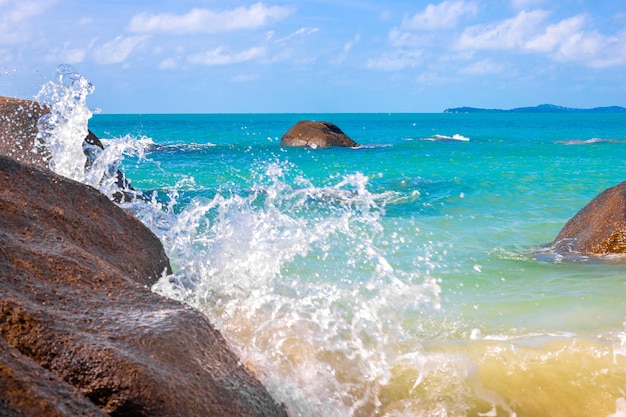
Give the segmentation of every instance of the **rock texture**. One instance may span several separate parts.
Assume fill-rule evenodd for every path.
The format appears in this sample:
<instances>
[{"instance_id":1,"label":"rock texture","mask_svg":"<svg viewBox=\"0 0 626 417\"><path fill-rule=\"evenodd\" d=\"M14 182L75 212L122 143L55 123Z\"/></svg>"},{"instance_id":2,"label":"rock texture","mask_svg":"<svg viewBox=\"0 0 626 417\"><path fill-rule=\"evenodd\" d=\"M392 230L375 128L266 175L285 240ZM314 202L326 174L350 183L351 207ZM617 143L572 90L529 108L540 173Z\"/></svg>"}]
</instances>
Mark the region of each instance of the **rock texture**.
<instances>
[{"instance_id":1,"label":"rock texture","mask_svg":"<svg viewBox=\"0 0 626 417\"><path fill-rule=\"evenodd\" d=\"M33 416L285 416L285 410L273 400L263 386L241 363L220 334L200 312L151 292L149 286L170 266L160 242L147 228L94 189L56 175L49 171L0 155L0 415Z\"/></svg>"},{"instance_id":2,"label":"rock texture","mask_svg":"<svg viewBox=\"0 0 626 417\"><path fill-rule=\"evenodd\" d=\"M0 337L0 415L17 417L22 416L90 416L99 417L107 415L84 396L75 388L68 384L57 376L40 366L7 343L4 339Z\"/></svg>"},{"instance_id":3,"label":"rock texture","mask_svg":"<svg viewBox=\"0 0 626 417\"><path fill-rule=\"evenodd\" d=\"M626 253L626 181L602 192L577 213L573 218L568 221L551 245L557 252L564 253L572 252L601 255L608 254L619 254Z\"/></svg>"},{"instance_id":4,"label":"rock texture","mask_svg":"<svg viewBox=\"0 0 626 417\"><path fill-rule=\"evenodd\" d=\"M357 147L359 145L349 137L337 126L329 122L321 121L299 121L284 134L281 140L280 146L323 148L334 146L345 147Z\"/></svg>"},{"instance_id":5,"label":"rock texture","mask_svg":"<svg viewBox=\"0 0 626 417\"><path fill-rule=\"evenodd\" d=\"M31 163L44 168L48 168L48 162L49 154L42 152L33 152L34 145L37 132L37 121L44 114L49 113L49 109L33 101L0 96L0 154L9 156L23 162Z\"/></svg>"}]
</instances>

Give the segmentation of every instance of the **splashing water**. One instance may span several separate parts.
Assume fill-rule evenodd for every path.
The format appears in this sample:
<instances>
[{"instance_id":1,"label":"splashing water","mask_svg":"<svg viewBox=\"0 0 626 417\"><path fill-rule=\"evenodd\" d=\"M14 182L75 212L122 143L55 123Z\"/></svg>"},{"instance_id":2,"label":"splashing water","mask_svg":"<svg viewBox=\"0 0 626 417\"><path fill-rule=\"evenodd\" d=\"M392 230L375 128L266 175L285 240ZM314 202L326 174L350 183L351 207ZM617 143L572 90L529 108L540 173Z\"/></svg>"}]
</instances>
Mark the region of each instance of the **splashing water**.
<instances>
[{"instance_id":1,"label":"splashing water","mask_svg":"<svg viewBox=\"0 0 626 417\"><path fill-rule=\"evenodd\" d=\"M84 180L84 173L87 160L83 150L83 140L88 135L87 123L92 115L86 104L87 95L93 93L94 87L90 82L79 74L70 65L62 65L57 68L58 79L44 84L36 98L50 107L50 113L41 117L38 123L38 140L46 147L50 154L49 166L51 170L60 175L79 181Z\"/></svg>"},{"instance_id":2,"label":"splashing water","mask_svg":"<svg viewBox=\"0 0 626 417\"><path fill-rule=\"evenodd\" d=\"M37 125L38 129L35 149L45 148L49 157L49 168L55 173L92 186L96 188L111 199L120 191L120 175L118 170L125 154L142 159L144 155L145 144L129 136L109 140L105 149L86 142L85 138L89 135L88 122L94 113L86 105L87 96L94 92L94 86L70 65L60 65L57 69L57 79L44 84L35 99L48 106L50 112L40 118Z\"/></svg>"},{"instance_id":3,"label":"splashing water","mask_svg":"<svg viewBox=\"0 0 626 417\"><path fill-rule=\"evenodd\" d=\"M380 204L381 197L367 190L367 178L360 174L348 175L333 186L318 188L301 177L296 180L298 187L287 184L283 172L292 168L285 164L271 163L254 177L250 195L226 197L218 195L210 201L195 201L180 212L161 237L180 268L174 276L163 278L153 289L167 296L180 298L202 310L216 322L235 344L241 355L258 371L266 375L267 381L276 398L287 403L294 415L369 415L380 408L380 389L391 379L390 370L399 341L408 339L409 334L402 324L402 316L412 310L417 314L425 307L438 309L439 287L435 279L410 272L395 270L377 243L384 231L380 218L384 211ZM324 268L310 269L312 264L323 264ZM351 261L342 263L346 253Z\"/></svg>"},{"instance_id":4,"label":"splashing water","mask_svg":"<svg viewBox=\"0 0 626 417\"><path fill-rule=\"evenodd\" d=\"M262 380L276 400L285 403L291 416L519 416L624 415L626 376L622 370L626 360L625 333L585 338L565 334L529 333L519 330L501 334L445 311L442 300L443 275L438 271L446 261L445 246L422 237L413 225L388 228L386 211L399 197L390 191L371 192L370 178L358 172L339 176L318 187L294 166L277 158L271 161L255 161L249 182L240 188L225 184L211 197L200 196L194 191L203 186L188 175L162 190L168 194L120 204L134 214L160 238L174 267L174 274L163 277L152 289L163 295L183 301L203 311L222 332L249 368ZM95 187L110 196L115 190L115 174L126 154L146 163L144 142L128 136L107 140L105 150L88 149L89 158L84 155L83 143L90 114L84 99L93 89L90 83L67 67L60 67L59 80L42 88L49 95L52 115L43 121L41 139L52 150L51 169ZM488 269L473 262L473 273L482 274ZM397 260L401 252L410 252L411 262Z\"/></svg>"}]
</instances>

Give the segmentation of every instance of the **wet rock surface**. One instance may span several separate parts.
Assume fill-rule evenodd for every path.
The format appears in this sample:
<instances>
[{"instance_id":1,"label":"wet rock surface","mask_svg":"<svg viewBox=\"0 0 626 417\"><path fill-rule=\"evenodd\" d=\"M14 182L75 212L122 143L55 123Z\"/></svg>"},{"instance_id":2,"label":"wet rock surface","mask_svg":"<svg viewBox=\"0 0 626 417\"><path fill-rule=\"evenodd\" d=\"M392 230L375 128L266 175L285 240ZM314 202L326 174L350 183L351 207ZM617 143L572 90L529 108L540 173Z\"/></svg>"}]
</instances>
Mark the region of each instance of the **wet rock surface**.
<instances>
[{"instance_id":1,"label":"wet rock surface","mask_svg":"<svg viewBox=\"0 0 626 417\"><path fill-rule=\"evenodd\" d=\"M48 161L49 155L44 151L33 152L35 141L37 134L37 121L43 115L49 113L49 109L38 103L33 101L0 96L0 154L9 156L22 162L31 163L44 168L48 168Z\"/></svg>"},{"instance_id":2,"label":"wet rock surface","mask_svg":"<svg viewBox=\"0 0 626 417\"><path fill-rule=\"evenodd\" d=\"M180 303L152 293L149 288L170 266L160 242L146 227L94 189L56 175L49 171L0 155L0 414L12 416L96 416L101 415L122 416L281 416L287 414L232 351L224 339L203 314Z\"/></svg>"},{"instance_id":3,"label":"wet rock surface","mask_svg":"<svg viewBox=\"0 0 626 417\"><path fill-rule=\"evenodd\" d=\"M567 222L550 246L558 253L569 253L573 252L592 255L621 254L626 253L626 181L608 189L598 195Z\"/></svg>"},{"instance_id":4,"label":"wet rock surface","mask_svg":"<svg viewBox=\"0 0 626 417\"><path fill-rule=\"evenodd\" d=\"M91 416L98 417L107 415L84 396L75 388L68 384L57 376L38 365L28 357L23 355L0 337L0 416Z\"/></svg>"},{"instance_id":5,"label":"wet rock surface","mask_svg":"<svg viewBox=\"0 0 626 417\"><path fill-rule=\"evenodd\" d=\"M298 122L285 133L281 140L280 146L299 147L324 148L333 146L346 147L357 147L359 145L349 137L337 126L329 122L304 120Z\"/></svg>"}]
</instances>

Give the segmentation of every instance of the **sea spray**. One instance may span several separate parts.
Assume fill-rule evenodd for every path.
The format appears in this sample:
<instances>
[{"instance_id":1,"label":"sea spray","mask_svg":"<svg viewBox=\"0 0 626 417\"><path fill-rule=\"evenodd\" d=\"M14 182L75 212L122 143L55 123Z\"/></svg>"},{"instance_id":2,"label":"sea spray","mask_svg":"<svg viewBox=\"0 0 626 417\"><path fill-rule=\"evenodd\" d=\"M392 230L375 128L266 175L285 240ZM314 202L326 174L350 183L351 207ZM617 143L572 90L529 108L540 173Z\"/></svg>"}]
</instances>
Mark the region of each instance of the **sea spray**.
<instances>
[{"instance_id":1,"label":"sea spray","mask_svg":"<svg viewBox=\"0 0 626 417\"><path fill-rule=\"evenodd\" d=\"M60 65L57 69L57 80L44 83L36 99L50 107L50 113L41 117L38 123L39 132L37 138L40 145L45 147L50 155L49 165L50 169L60 175L79 181L83 180L87 158L83 150L83 142L88 133L87 123L93 114L86 104L87 95L93 92L94 86L85 78L79 74L70 65Z\"/></svg>"},{"instance_id":2,"label":"sea spray","mask_svg":"<svg viewBox=\"0 0 626 417\"><path fill-rule=\"evenodd\" d=\"M317 187L298 174L292 183L288 183L286 173L295 167L282 163L267 163L252 177L251 192L244 195L216 196L211 200L194 200L176 216L175 223L162 233L162 238L180 269L174 276L165 277L153 289L168 296L180 297L204 311L219 325L245 359L262 374L278 400L286 402L295 415L366 415L377 412L381 405L380 391L389 381L398 343L411 337L403 323L403 313L439 308L439 287L435 279L409 271L398 270L386 259L387 255L377 242L383 238L384 230L380 220L384 212L384 198L367 190L368 178L359 173L346 176L331 186Z\"/></svg>"},{"instance_id":3,"label":"sea spray","mask_svg":"<svg viewBox=\"0 0 626 417\"><path fill-rule=\"evenodd\" d=\"M41 148L45 148L45 154L49 155L49 168L58 174L94 187L112 199L117 199L116 194L120 192L120 188L125 188L124 192L133 193L118 168L126 155L142 159L145 147L150 145L127 135L123 137L107 141L107 146L103 149L85 140L89 133L88 122L94 113L87 105L87 98L94 90L94 85L69 65L59 65L56 70L57 78L42 85L36 99L47 106L50 112L42 116L37 123L38 133L34 149L41 152Z\"/></svg>"}]
</instances>

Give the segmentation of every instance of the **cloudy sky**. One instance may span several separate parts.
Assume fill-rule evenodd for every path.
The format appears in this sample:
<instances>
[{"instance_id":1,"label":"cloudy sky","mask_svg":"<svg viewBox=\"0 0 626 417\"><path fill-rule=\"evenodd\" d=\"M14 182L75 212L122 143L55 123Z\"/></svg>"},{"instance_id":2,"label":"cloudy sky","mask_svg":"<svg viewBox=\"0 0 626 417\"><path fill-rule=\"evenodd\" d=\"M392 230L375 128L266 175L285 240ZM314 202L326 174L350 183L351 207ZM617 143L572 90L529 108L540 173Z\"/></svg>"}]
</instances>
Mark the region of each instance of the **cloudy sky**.
<instances>
[{"instance_id":1,"label":"cloudy sky","mask_svg":"<svg viewBox=\"0 0 626 417\"><path fill-rule=\"evenodd\" d=\"M340 112L442 112L445 108L462 106L509 108L549 103L573 107L626 106L626 3L622 0L450 0L433 2L417 0L251 0L0 0L0 95L33 98L43 82L54 78L57 65L70 64L96 86L87 103L105 113Z\"/></svg>"}]
</instances>

